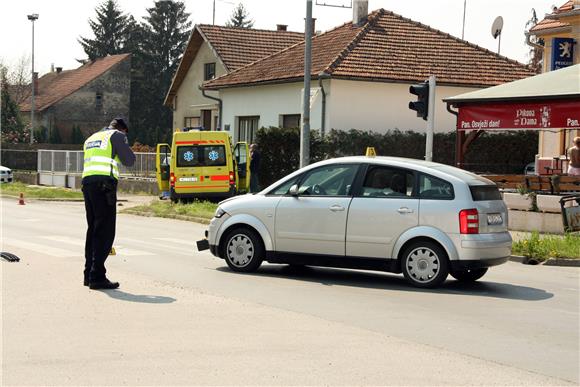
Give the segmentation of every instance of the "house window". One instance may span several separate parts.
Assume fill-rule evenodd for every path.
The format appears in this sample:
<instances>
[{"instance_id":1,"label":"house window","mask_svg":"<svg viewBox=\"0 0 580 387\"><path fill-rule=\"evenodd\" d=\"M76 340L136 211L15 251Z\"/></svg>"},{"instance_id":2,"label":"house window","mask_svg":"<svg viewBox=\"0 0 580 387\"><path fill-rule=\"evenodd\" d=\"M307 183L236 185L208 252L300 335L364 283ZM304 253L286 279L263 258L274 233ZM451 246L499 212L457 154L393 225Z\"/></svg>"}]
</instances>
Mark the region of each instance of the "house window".
<instances>
[{"instance_id":1,"label":"house window","mask_svg":"<svg viewBox=\"0 0 580 387\"><path fill-rule=\"evenodd\" d=\"M238 141L244 141L250 143L254 141L256 130L257 132L259 121L259 116L242 116L238 118Z\"/></svg>"},{"instance_id":2,"label":"house window","mask_svg":"<svg viewBox=\"0 0 580 387\"><path fill-rule=\"evenodd\" d=\"M215 62L213 63L205 63L204 68L204 80L206 81L215 78L216 73L215 72L215 67L216 63Z\"/></svg>"},{"instance_id":3,"label":"house window","mask_svg":"<svg viewBox=\"0 0 580 387\"><path fill-rule=\"evenodd\" d=\"M184 127L188 128L199 127L200 125L200 117L184 117Z\"/></svg>"},{"instance_id":4,"label":"house window","mask_svg":"<svg viewBox=\"0 0 580 387\"><path fill-rule=\"evenodd\" d=\"M301 115L299 114L288 114L286 115L282 115L281 118L281 127L284 128L300 128L301 126Z\"/></svg>"},{"instance_id":5,"label":"house window","mask_svg":"<svg viewBox=\"0 0 580 387\"><path fill-rule=\"evenodd\" d=\"M95 103L96 110L102 110L103 106L103 97L102 92L96 92L96 96Z\"/></svg>"}]
</instances>

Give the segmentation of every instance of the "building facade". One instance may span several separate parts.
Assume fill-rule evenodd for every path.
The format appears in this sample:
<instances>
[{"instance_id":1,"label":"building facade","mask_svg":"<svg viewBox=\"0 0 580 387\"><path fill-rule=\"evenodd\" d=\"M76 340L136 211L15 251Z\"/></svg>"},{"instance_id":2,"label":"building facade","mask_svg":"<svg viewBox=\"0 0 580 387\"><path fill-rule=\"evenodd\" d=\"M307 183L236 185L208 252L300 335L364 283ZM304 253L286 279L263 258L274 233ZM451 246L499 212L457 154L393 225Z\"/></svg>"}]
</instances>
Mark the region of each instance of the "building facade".
<instances>
[{"instance_id":1,"label":"building facade","mask_svg":"<svg viewBox=\"0 0 580 387\"><path fill-rule=\"evenodd\" d=\"M71 142L73 128L79 128L81 133L85 138L96 130L106 126L114 116L123 116L130 122L129 111L131 83L131 59L129 54L121 54L98 59L92 62L87 63L74 70L63 70L59 67L38 79L37 94L35 98L35 116L36 126L45 128L49 134L56 130L63 142ZM29 95L20 105L24 118L30 119L31 99Z\"/></svg>"}]
</instances>

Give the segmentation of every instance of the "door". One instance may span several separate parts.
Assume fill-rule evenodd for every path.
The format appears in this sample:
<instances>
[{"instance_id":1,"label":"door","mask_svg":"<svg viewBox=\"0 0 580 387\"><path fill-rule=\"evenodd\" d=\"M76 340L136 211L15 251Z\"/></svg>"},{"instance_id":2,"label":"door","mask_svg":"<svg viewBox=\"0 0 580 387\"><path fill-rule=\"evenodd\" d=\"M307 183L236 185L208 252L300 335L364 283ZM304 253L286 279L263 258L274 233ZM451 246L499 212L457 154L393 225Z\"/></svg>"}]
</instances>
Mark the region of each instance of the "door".
<instances>
[{"instance_id":1,"label":"door","mask_svg":"<svg viewBox=\"0 0 580 387\"><path fill-rule=\"evenodd\" d=\"M346 243L346 255L358 257L391 258L393 247L399 237L404 231L418 225L419 213L419 201L415 194L414 183L414 172L386 166L370 166L367 170L362 186L353 199L349 210L347 226Z\"/></svg>"},{"instance_id":2,"label":"door","mask_svg":"<svg viewBox=\"0 0 580 387\"><path fill-rule=\"evenodd\" d=\"M170 169L171 153L171 149L168 144L162 143L164 144L157 144L156 155L156 174L157 182L160 193L167 192L169 191Z\"/></svg>"},{"instance_id":3,"label":"door","mask_svg":"<svg viewBox=\"0 0 580 387\"><path fill-rule=\"evenodd\" d=\"M248 143L244 142L237 142L234 148L234 155L236 167L236 178L237 190L240 191L248 192L250 183L250 175L249 148Z\"/></svg>"},{"instance_id":4,"label":"door","mask_svg":"<svg viewBox=\"0 0 580 387\"><path fill-rule=\"evenodd\" d=\"M345 256L345 238L348 209L351 201L350 191L358 168L358 164L343 164L341 165L329 165L317 168L308 172L301 180L299 184L292 187L291 194L281 198L276 209L275 218L275 251L283 252L339 256Z\"/></svg>"},{"instance_id":5,"label":"door","mask_svg":"<svg viewBox=\"0 0 580 387\"><path fill-rule=\"evenodd\" d=\"M211 110L201 110L202 126L204 130L208 130L208 131L212 129Z\"/></svg>"}]
</instances>

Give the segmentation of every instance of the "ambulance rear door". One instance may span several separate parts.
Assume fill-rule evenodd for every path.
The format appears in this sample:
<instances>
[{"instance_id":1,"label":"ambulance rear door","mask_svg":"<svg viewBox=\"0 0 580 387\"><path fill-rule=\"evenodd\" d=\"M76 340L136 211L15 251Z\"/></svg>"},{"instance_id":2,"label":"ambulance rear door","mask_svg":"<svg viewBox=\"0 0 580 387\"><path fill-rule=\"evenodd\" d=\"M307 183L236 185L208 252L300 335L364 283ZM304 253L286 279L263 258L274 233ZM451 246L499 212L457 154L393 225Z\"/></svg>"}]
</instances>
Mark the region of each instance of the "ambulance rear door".
<instances>
[{"instance_id":1,"label":"ambulance rear door","mask_svg":"<svg viewBox=\"0 0 580 387\"><path fill-rule=\"evenodd\" d=\"M163 144L157 144L156 151L156 175L158 187L161 194L163 196L165 192L169 192L170 180L170 170L171 152L171 148L169 144L161 143Z\"/></svg>"},{"instance_id":2,"label":"ambulance rear door","mask_svg":"<svg viewBox=\"0 0 580 387\"><path fill-rule=\"evenodd\" d=\"M249 147L247 142L239 142L235 144L234 152L234 156L236 163L237 184L237 188L238 192L240 191L249 192L250 178L250 166L249 151Z\"/></svg>"}]
</instances>

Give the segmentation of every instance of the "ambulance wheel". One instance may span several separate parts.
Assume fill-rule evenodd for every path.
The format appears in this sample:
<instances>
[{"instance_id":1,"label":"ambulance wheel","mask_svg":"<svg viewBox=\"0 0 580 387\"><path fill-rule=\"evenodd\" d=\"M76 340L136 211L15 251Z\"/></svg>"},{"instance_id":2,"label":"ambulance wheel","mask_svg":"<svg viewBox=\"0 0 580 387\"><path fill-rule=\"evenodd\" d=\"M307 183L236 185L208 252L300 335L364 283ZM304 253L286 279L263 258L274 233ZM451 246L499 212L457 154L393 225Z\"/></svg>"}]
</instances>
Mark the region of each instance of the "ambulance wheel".
<instances>
[{"instance_id":1,"label":"ambulance wheel","mask_svg":"<svg viewBox=\"0 0 580 387\"><path fill-rule=\"evenodd\" d=\"M255 272L261 264L265 254L265 250L260 236L254 230L244 227L231 230L225 237L222 252L227 264L233 271L240 272Z\"/></svg>"}]
</instances>

